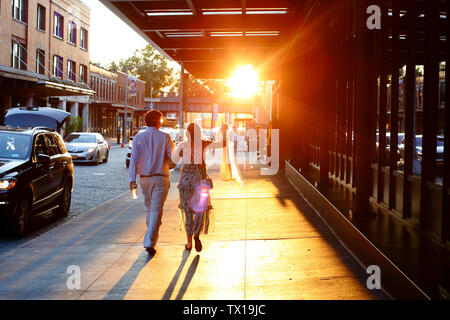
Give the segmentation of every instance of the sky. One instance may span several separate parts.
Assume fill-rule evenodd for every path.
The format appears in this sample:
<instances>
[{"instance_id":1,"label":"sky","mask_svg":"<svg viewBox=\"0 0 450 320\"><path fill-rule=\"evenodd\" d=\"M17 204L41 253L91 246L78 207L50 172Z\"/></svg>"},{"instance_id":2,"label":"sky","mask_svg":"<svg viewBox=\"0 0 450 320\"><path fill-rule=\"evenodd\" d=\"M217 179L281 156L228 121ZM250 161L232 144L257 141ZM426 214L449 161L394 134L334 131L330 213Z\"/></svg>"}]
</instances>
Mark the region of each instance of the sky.
<instances>
[{"instance_id":1,"label":"sky","mask_svg":"<svg viewBox=\"0 0 450 320\"><path fill-rule=\"evenodd\" d=\"M107 65L112 61L118 61L122 58L130 58L136 49L140 49L146 46L147 42L98 0L80 0L84 3L91 9L89 38L90 60L95 63L99 63L103 66Z\"/></svg>"}]
</instances>

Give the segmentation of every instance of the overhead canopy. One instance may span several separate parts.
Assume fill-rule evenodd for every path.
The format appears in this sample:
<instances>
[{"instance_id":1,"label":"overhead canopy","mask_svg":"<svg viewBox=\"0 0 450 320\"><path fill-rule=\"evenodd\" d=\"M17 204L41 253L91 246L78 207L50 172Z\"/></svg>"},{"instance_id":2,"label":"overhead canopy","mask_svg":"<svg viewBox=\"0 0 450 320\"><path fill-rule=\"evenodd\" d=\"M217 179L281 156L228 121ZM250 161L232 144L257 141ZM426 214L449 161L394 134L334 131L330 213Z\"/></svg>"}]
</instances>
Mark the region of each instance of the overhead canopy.
<instances>
[{"instance_id":1,"label":"overhead canopy","mask_svg":"<svg viewBox=\"0 0 450 320\"><path fill-rule=\"evenodd\" d=\"M99 0L148 41L165 56L175 61L184 63L184 68L198 78L206 79L211 78L228 78L236 65L251 64L258 70L261 79L280 79L281 59L304 19L305 13L311 5L312 1L276 0L162 0L158 1L148 0L131 1L121 0Z\"/></svg>"}]
</instances>

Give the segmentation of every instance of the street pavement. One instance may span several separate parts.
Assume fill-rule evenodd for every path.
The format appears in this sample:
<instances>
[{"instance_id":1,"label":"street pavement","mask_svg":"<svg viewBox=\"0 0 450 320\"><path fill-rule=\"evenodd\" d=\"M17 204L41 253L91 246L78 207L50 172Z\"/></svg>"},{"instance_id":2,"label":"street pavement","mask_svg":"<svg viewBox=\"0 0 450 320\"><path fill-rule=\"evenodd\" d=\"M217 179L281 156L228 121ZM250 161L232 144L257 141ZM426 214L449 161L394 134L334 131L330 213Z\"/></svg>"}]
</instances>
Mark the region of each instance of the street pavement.
<instances>
[{"instance_id":1,"label":"street pavement","mask_svg":"<svg viewBox=\"0 0 450 320\"><path fill-rule=\"evenodd\" d=\"M128 191L128 170L125 166L125 159L127 151L126 147L122 148L116 144L112 143L108 162L97 165L87 164L75 164L74 185L72 196L71 208L70 215L77 215L84 212L118 195Z\"/></svg>"},{"instance_id":2,"label":"street pavement","mask_svg":"<svg viewBox=\"0 0 450 320\"><path fill-rule=\"evenodd\" d=\"M203 237L203 252L184 251L185 233L179 230L178 195L176 184L177 176L173 175L169 195L164 208L163 222L155 256L149 257L141 245L146 228L142 193L137 200L131 200L129 192L121 193L122 189L113 191L110 185L119 183L118 171L114 171L113 180L102 180L102 175L93 181L101 181L110 189L110 199L83 212L82 203L75 203L73 216L47 231L28 240L0 255L0 299L231 299L388 299L387 295L381 290L372 291L366 288L367 273L339 242L314 211L284 178L282 172L276 176L260 176L256 167L243 170L244 187L239 187L236 183L220 181L217 166L212 166L209 171L214 180L212 195L215 217L215 231ZM101 167L90 168L100 173Z\"/></svg>"}]
</instances>

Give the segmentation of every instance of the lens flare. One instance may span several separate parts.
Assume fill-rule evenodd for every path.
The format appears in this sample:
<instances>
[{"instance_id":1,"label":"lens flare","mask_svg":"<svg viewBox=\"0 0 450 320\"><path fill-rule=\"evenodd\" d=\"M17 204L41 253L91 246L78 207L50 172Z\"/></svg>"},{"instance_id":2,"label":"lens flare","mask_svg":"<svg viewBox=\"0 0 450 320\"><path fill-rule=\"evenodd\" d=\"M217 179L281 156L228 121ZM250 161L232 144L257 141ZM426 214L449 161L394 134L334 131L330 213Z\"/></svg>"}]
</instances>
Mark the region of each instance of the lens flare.
<instances>
[{"instance_id":1,"label":"lens flare","mask_svg":"<svg viewBox=\"0 0 450 320\"><path fill-rule=\"evenodd\" d=\"M204 184L199 184L196 191L190 200L190 205L192 210L197 213L206 211L208 209L209 203L210 190L208 186Z\"/></svg>"},{"instance_id":2,"label":"lens flare","mask_svg":"<svg viewBox=\"0 0 450 320\"><path fill-rule=\"evenodd\" d=\"M258 90L259 86L259 81L257 71L253 69L252 65L246 65L237 68L234 72L231 78L227 80L226 85L231 89L231 93L233 97L240 98L248 98L256 94Z\"/></svg>"}]
</instances>

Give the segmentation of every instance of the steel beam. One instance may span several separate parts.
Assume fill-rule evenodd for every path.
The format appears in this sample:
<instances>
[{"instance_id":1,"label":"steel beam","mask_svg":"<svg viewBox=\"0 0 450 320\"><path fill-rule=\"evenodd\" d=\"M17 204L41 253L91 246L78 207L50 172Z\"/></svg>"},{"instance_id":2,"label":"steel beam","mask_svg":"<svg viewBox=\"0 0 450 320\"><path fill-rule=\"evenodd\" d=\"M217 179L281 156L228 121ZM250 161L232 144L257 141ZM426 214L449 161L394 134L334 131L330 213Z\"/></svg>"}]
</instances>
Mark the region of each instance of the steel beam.
<instances>
[{"instance_id":1,"label":"steel beam","mask_svg":"<svg viewBox=\"0 0 450 320\"><path fill-rule=\"evenodd\" d=\"M369 199L371 192L371 148L370 144L371 138L371 122L375 120L372 115L373 110L376 110L376 89L377 87L374 61L376 61L375 50L378 30L369 30L366 25L366 11L371 3L366 0L357 1L356 11L357 31L357 79L356 102L355 134L356 164L355 176L356 188L356 199L354 217L367 217L369 214Z\"/></svg>"},{"instance_id":2,"label":"steel beam","mask_svg":"<svg viewBox=\"0 0 450 320\"><path fill-rule=\"evenodd\" d=\"M446 69L446 73L445 112L445 121L444 144L444 167L443 186L442 209L441 242L445 243L450 240L450 104L450 89L448 84L450 83L450 74L449 70L450 62L450 41L447 41ZM450 39L450 18L448 14L450 11L450 1L447 1L447 17L446 33L447 39Z\"/></svg>"},{"instance_id":3,"label":"steel beam","mask_svg":"<svg viewBox=\"0 0 450 320\"><path fill-rule=\"evenodd\" d=\"M429 206L430 200L428 195L430 182L434 183L435 179L435 167L437 136L437 122L439 87L439 62L437 53L439 44L439 7L437 1L429 1L425 11L426 25L426 59L424 79L424 99L423 122L423 134L422 149L423 153L421 177L421 199L420 222L421 228L429 228Z\"/></svg>"},{"instance_id":4,"label":"steel beam","mask_svg":"<svg viewBox=\"0 0 450 320\"><path fill-rule=\"evenodd\" d=\"M413 173L413 158L415 154L414 139L415 141L415 128L416 86L416 49L415 45L416 33L416 29L415 18L417 14L417 4L416 0L408 1L408 30L407 37L409 45L408 56L408 60L406 74L405 95L406 93L405 110L405 137L404 160L403 193L403 219L411 218L411 185L409 178Z\"/></svg>"},{"instance_id":5,"label":"steel beam","mask_svg":"<svg viewBox=\"0 0 450 320\"><path fill-rule=\"evenodd\" d=\"M396 199L396 182L395 171L397 171L398 151L398 128L399 86L399 60L398 56L399 48L399 24L398 24L400 16L399 7L399 2L394 0L393 3L392 15L393 19L392 42L392 63L391 99L390 140L389 147L390 145L389 160L389 200L388 204L390 209L395 209Z\"/></svg>"}]
</instances>

